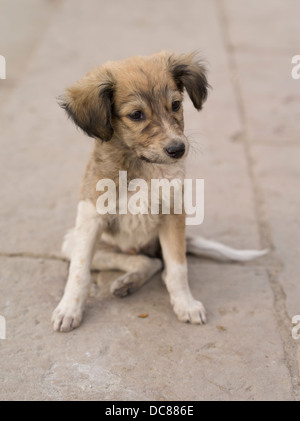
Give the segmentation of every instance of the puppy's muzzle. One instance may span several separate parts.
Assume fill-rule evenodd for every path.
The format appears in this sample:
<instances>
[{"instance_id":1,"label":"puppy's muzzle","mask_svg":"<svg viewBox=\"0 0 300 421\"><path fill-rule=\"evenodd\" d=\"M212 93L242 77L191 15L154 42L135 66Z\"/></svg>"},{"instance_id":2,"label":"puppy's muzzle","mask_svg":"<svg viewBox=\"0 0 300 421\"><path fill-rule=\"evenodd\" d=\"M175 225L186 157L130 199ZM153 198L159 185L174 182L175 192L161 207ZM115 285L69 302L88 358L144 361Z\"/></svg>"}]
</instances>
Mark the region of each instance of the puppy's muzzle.
<instances>
[{"instance_id":1,"label":"puppy's muzzle","mask_svg":"<svg viewBox=\"0 0 300 421\"><path fill-rule=\"evenodd\" d=\"M164 150L166 154L170 157L174 159L178 159L182 157L184 155L185 151L185 144L181 142L175 142L177 143L172 143L165 148Z\"/></svg>"}]
</instances>

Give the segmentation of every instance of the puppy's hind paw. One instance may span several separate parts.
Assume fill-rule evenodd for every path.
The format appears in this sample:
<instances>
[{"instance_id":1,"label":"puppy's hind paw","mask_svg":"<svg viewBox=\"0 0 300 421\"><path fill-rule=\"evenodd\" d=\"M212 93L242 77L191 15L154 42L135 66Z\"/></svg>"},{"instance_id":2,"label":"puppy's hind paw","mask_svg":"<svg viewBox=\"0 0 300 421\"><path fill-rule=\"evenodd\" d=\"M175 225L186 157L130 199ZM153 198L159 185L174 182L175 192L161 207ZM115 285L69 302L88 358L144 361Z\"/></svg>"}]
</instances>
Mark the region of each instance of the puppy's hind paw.
<instances>
[{"instance_id":1,"label":"puppy's hind paw","mask_svg":"<svg viewBox=\"0 0 300 421\"><path fill-rule=\"evenodd\" d=\"M118 278L112 283L111 287L111 291L115 296L123 298L124 297L136 291L140 286L140 277L138 273L126 273L126 274Z\"/></svg>"}]
</instances>

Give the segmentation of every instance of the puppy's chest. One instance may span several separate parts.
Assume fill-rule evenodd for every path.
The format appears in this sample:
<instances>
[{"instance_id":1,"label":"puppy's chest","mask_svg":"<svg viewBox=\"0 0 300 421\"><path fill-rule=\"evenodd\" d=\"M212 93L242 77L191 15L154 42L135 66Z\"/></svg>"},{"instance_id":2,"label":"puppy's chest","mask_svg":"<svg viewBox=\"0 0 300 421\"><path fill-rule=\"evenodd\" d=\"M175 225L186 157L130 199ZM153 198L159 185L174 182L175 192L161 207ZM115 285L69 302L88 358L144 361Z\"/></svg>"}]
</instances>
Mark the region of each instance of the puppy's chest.
<instances>
[{"instance_id":1,"label":"puppy's chest","mask_svg":"<svg viewBox=\"0 0 300 421\"><path fill-rule=\"evenodd\" d=\"M138 250L146 246L159 235L158 234L161 213L171 213L174 201L174 193L177 189L178 198L182 192L181 187L184 174L184 170L182 166L174 168L167 167L166 169L162 168L152 170L149 174L147 178L134 178L130 177L126 184L128 186L120 192L120 188L117 189L116 202L116 214L108 216L106 228L102 236L103 240L125 251L132 249Z\"/></svg>"},{"instance_id":2,"label":"puppy's chest","mask_svg":"<svg viewBox=\"0 0 300 421\"><path fill-rule=\"evenodd\" d=\"M129 213L122 215L114 215L114 217L110 219L106 229L102 236L103 240L117 247L126 252L131 249L138 250L146 246L158 235L158 231L160 219L159 215L145 214L139 214L133 215Z\"/></svg>"}]
</instances>

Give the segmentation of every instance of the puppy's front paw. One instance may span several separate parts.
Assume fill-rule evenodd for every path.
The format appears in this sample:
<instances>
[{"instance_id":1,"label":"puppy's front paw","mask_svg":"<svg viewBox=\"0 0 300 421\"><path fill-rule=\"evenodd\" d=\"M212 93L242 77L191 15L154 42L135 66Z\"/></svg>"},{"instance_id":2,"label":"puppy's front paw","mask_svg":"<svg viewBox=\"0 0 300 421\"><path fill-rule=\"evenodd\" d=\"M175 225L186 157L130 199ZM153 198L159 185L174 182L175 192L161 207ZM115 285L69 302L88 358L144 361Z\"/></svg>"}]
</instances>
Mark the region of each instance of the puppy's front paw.
<instances>
[{"instance_id":1,"label":"puppy's front paw","mask_svg":"<svg viewBox=\"0 0 300 421\"><path fill-rule=\"evenodd\" d=\"M66 332L78 327L81 322L83 313L78 304L74 303L66 303L63 298L52 314L52 318L53 328L55 331Z\"/></svg>"},{"instance_id":2,"label":"puppy's front paw","mask_svg":"<svg viewBox=\"0 0 300 421\"><path fill-rule=\"evenodd\" d=\"M180 321L185 322L189 322L193 324L202 324L206 323L206 312L204 307L200 301L195 300L192 298L184 298L186 297L174 300L173 305L174 311Z\"/></svg>"}]
</instances>

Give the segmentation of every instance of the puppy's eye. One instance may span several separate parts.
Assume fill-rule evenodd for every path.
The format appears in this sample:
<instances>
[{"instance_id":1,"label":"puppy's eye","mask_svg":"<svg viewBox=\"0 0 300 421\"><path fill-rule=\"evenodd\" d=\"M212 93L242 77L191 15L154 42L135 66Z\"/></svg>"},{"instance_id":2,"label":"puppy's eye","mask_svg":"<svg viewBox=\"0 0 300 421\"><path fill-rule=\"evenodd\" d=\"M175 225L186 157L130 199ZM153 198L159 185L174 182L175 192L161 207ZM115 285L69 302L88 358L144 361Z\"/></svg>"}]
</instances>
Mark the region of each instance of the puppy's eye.
<instances>
[{"instance_id":1,"label":"puppy's eye","mask_svg":"<svg viewBox=\"0 0 300 421\"><path fill-rule=\"evenodd\" d=\"M140 111L136 111L129 115L129 117L130 119L135 121L139 121L144 119L144 116L142 112Z\"/></svg>"},{"instance_id":2,"label":"puppy's eye","mask_svg":"<svg viewBox=\"0 0 300 421\"><path fill-rule=\"evenodd\" d=\"M181 102L177 100L178 101L173 101L172 104L172 111L175 112L179 111L181 104Z\"/></svg>"}]
</instances>

